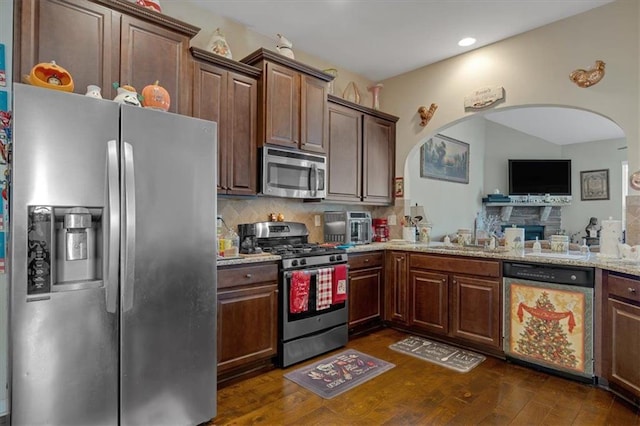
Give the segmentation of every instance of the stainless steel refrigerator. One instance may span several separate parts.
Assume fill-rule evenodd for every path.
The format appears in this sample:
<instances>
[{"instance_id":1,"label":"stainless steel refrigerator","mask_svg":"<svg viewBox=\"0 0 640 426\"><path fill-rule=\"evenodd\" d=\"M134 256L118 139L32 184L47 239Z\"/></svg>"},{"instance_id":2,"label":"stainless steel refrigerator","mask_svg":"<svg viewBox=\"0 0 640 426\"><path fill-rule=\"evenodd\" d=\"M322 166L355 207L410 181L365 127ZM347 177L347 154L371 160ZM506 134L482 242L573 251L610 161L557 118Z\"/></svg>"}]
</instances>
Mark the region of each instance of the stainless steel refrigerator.
<instances>
[{"instance_id":1,"label":"stainless steel refrigerator","mask_svg":"<svg viewBox=\"0 0 640 426\"><path fill-rule=\"evenodd\" d=\"M10 294L10 417L12 424L99 425L172 425L201 423L216 416L216 255L215 248L217 123L68 93L15 84L13 108L13 150L11 170L9 258Z\"/></svg>"}]
</instances>

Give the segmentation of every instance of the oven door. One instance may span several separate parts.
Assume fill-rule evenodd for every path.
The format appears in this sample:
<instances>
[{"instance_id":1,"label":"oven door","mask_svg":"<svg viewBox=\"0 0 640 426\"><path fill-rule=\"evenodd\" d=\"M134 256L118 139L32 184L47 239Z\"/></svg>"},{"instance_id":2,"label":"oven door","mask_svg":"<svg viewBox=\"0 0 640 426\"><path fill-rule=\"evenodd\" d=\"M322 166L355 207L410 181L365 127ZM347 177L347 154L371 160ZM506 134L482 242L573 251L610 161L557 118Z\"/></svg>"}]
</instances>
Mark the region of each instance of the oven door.
<instances>
[{"instance_id":1,"label":"oven door","mask_svg":"<svg viewBox=\"0 0 640 426\"><path fill-rule=\"evenodd\" d=\"M523 361L528 364L575 379L592 382L594 376L593 333L593 303L594 291L593 287L587 287L534 281L518 278L504 278L504 351L507 358Z\"/></svg>"},{"instance_id":2,"label":"oven door","mask_svg":"<svg viewBox=\"0 0 640 426\"><path fill-rule=\"evenodd\" d=\"M264 195L294 198L318 199L326 197L326 157L294 151L290 151L268 147L264 147L262 153L262 191Z\"/></svg>"},{"instance_id":3,"label":"oven door","mask_svg":"<svg viewBox=\"0 0 640 426\"><path fill-rule=\"evenodd\" d=\"M318 293L318 269L312 269L302 270L297 271L308 273L310 277L307 310L293 313L291 305L292 287L293 276L295 271L291 270L282 272L282 283L283 285L281 293L281 333L280 338L284 342L304 336L310 335L340 325L344 325L348 322L347 302L332 303L329 308L318 310L316 308ZM349 292L347 286L347 298Z\"/></svg>"}]
</instances>

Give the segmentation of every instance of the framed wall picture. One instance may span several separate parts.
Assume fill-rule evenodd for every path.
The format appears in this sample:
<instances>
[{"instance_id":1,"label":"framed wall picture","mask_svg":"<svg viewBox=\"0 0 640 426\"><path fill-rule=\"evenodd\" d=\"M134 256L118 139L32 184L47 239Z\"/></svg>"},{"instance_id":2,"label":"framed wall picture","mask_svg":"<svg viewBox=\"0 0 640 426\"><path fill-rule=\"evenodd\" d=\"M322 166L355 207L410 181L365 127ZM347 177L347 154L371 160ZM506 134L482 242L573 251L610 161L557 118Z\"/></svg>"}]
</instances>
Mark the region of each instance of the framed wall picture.
<instances>
[{"instance_id":1,"label":"framed wall picture","mask_svg":"<svg viewBox=\"0 0 640 426\"><path fill-rule=\"evenodd\" d=\"M609 200L610 197L609 192L609 169L602 169L600 170L580 171L581 195L581 200Z\"/></svg>"},{"instance_id":2,"label":"framed wall picture","mask_svg":"<svg viewBox=\"0 0 640 426\"><path fill-rule=\"evenodd\" d=\"M421 177L448 181L469 184L469 144L438 134L433 137L421 146L420 167L420 175Z\"/></svg>"},{"instance_id":3,"label":"framed wall picture","mask_svg":"<svg viewBox=\"0 0 640 426\"><path fill-rule=\"evenodd\" d=\"M396 177L395 180L395 188L394 193L395 197L404 197L404 178L402 177Z\"/></svg>"}]
</instances>

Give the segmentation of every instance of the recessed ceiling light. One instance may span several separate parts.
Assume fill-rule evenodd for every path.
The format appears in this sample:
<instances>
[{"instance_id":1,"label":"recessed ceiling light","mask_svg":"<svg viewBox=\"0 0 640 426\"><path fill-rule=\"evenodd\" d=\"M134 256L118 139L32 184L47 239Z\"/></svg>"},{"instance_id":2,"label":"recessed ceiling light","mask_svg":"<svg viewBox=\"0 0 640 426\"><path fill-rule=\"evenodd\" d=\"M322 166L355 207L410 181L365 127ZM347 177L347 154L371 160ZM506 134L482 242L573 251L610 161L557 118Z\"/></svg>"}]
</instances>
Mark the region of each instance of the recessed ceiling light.
<instances>
[{"instance_id":1,"label":"recessed ceiling light","mask_svg":"<svg viewBox=\"0 0 640 426\"><path fill-rule=\"evenodd\" d=\"M462 39L458 42L458 45L464 47L472 45L476 42L476 39L471 37L467 37Z\"/></svg>"}]
</instances>

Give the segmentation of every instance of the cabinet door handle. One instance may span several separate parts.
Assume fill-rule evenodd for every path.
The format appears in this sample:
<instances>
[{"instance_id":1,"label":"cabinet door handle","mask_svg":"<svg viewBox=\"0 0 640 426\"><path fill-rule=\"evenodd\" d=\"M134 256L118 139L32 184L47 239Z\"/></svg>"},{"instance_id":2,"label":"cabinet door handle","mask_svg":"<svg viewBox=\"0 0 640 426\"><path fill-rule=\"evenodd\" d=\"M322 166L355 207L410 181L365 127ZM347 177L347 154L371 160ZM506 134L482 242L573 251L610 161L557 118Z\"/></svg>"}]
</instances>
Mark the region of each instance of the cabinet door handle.
<instances>
[{"instance_id":1,"label":"cabinet door handle","mask_svg":"<svg viewBox=\"0 0 640 426\"><path fill-rule=\"evenodd\" d=\"M443 283L447 281L446 280L445 278L442 278L442 281ZM454 282L455 282L455 281L454 280Z\"/></svg>"},{"instance_id":2,"label":"cabinet door handle","mask_svg":"<svg viewBox=\"0 0 640 426\"><path fill-rule=\"evenodd\" d=\"M631 287L630 288L629 286L628 291L632 293L636 293L636 289Z\"/></svg>"},{"instance_id":3,"label":"cabinet door handle","mask_svg":"<svg viewBox=\"0 0 640 426\"><path fill-rule=\"evenodd\" d=\"M245 277L250 279L251 277L252 279L252 274L248 273L245 275Z\"/></svg>"},{"instance_id":4,"label":"cabinet door handle","mask_svg":"<svg viewBox=\"0 0 640 426\"><path fill-rule=\"evenodd\" d=\"M369 259L365 259L364 262L367 263L369 262Z\"/></svg>"}]
</instances>

